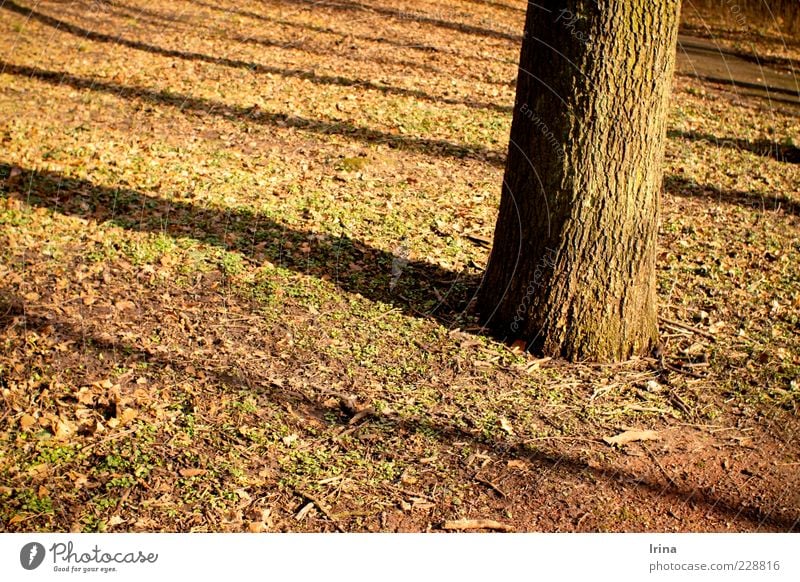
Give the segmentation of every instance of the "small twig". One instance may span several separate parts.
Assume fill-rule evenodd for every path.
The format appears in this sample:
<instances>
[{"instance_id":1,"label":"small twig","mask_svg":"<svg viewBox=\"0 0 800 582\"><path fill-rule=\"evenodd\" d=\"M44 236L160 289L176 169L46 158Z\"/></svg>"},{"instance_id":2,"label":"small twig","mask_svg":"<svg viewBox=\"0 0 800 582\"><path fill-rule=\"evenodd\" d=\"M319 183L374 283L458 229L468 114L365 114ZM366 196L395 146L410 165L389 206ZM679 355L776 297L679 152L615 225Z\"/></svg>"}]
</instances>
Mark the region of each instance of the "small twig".
<instances>
[{"instance_id":1,"label":"small twig","mask_svg":"<svg viewBox=\"0 0 800 582\"><path fill-rule=\"evenodd\" d=\"M670 326L676 327L696 334L707 338L714 341L717 339L714 335L710 333L688 324L673 320L662 317L659 317L660 321Z\"/></svg>"},{"instance_id":2,"label":"small twig","mask_svg":"<svg viewBox=\"0 0 800 582\"><path fill-rule=\"evenodd\" d=\"M424 499L435 503L435 499L432 497L423 493L419 493L402 488L390 485L389 488L400 493L413 497Z\"/></svg>"},{"instance_id":3,"label":"small twig","mask_svg":"<svg viewBox=\"0 0 800 582\"><path fill-rule=\"evenodd\" d=\"M460 519L462 520L445 521L441 527L446 530L465 530L484 529L509 532L514 531L513 527L490 519Z\"/></svg>"},{"instance_id":4,"label":"small twig","mask_svg":"<svg viewBox=\"0 0 800 582\"><path fill-rule=\"evenodd\" d=\"M704 379L705 377L694 372L690 370L685 369L682 367L678 368L664 361L664 369L677 373L687 375L694 378L699 379Z\"/></svg>"},{"instance_id":5,"label":"small twig","mask_svg":"<svg viewBox=\"0 0 800 582\"><path fill-rule=\"evenodd\" d=\"M373 322L381 319L393 313L401 313L401 310L398 308L393 308L379 314L372 319Z\"/></svg>"},{"instance_id":6,"label":"small twig","mask_svg":"<svg viewBox=\"0 0 800 582\"><path fill-rule=\"evenodd\" d=\"M681 411L690 416L692 415L691 411L689 407L679 394L672 392L671 396L670 401L678 407Z\"/></svg>"},{"instance_id":7,"label":"small twig","mask_svg":"<svg viewBox=\"0 0 800 582\"><path fill-rule=\"evenodd\" d=\"M465 235L465 238L474 243L480 246L487 248L491 247L492 241L486 238L474 235Z\"/></svg>"},{"instance_id":8,"label":"small twig","mask_svg":"<svg viewBox=\"0 0 800 582\"><path fill-rule=\"evenodd\" d=\"M113 433L101 439L88 444L80 448L79 452L83 453L84 452L90 450L97 445L102 444L108 441L113 440L126 435L132 433L136 431L138 427L133 427L123 431Z\"/></svg>"},{"instance_id":9,"label":"small twig","mask_svg":"<svg viewBox=\"0 0 800 582\"><path fill-rule=\"evenodd\" d=\"M580 517L576 523L576 528L579 527L584 520L591 515L591 512L586 512Z\"/></svg>"},{"instance_id":10,"label":"small twig","mask_svg":"<svg viewBox=\"0 0 800 582\"><path fill-rule=\"evenodd\" d=\"M303 491L297 489L293 489L294 493L298 496L306 499L317 507L334 525L338 531L344 533L344 530L337 519L333 515L322 502L315 497Z\"/></svg>"},{"instance_id":11,"label":"small twig","mask_svg":"<svg viewBox=\"0 0 800 582\"><path fill-rule=\"evenodd\" d=\"M649 455L665 477L666 477L670 484L677 489L679 489L678 485L670 475L659 461L653 452L642 442L640 444Z\"/></svg>"},{"instance_id":12,"label":"small twig","mask_svg":"<svg viewBox=\"0 0 800 582\"><path fill-rule=\"evenodd\" d=\"M474 480L481 484L485 485L497 493L501 498L506 498L507 496L499 487L490 481L482 478L475 474Z\"/></svg>"},{"instance_id":13,"label":"small twig","mask_svg":"<svg viewBox=\"0 0 800 582\"><path fill-rule=\"evenodd\" d=\"M542 437L534 437L526 439L525 442L526 443L537 441L546 441L550 440L561 441L574 441L594 443L600 443L599 439L594 438L582 437L560 436L546 436Z\"/></svg>"}]
</instances>

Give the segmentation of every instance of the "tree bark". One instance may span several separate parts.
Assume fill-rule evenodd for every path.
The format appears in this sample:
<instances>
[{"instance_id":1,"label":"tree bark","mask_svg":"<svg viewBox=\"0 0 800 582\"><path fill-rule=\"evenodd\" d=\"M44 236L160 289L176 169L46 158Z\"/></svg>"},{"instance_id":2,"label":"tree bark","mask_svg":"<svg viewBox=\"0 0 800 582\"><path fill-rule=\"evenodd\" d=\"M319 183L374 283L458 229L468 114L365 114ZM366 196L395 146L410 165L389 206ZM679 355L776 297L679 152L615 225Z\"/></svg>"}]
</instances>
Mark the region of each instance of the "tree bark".
<instances>
[{"instance_id":1,"label":"tree bark","mask_svg":"<svg viewBox=\"0 0 800 582\"><path fill-rule=\"evenodd\" d=\"M655 258L666 116L675 56L680 0L539 0L528 5L509 148L494 244L478 297L478 309L486 325L505 338L524 338L532 351L575 360L616 361L648 352L657 341Z\"/></svg>"}]
</instances>

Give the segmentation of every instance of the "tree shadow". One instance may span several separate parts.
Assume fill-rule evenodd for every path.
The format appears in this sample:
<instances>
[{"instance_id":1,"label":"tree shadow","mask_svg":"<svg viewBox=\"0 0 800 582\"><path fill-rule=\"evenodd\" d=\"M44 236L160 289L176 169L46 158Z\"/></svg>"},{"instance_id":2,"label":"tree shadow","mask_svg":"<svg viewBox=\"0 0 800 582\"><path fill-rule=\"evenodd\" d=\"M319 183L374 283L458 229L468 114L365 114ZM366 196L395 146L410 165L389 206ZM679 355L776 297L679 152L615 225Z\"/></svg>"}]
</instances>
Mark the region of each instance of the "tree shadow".
<instances>
[{"instance_id":1,"label":"tree shadow","mask_svg":"<svg viewBox=\"0 0 800 582\"><path fill-rule=\"evenodd\" d=\"M334 57L360 62L370 62L380 65L413 68L440 75L445 75L445 71L430 64L416 60L407 60L375 55L364 56L332 51L309 45L304 38L287 41L275 40L263 37L235 35L226 30L222 36L218 34L217 38L223 38L234 43L255 45L284 50L294 50L328 59ZM136 7L131 7L121 2L108 2L115 12L137 20L143 20L163 27L165 25L173 27L179 22L186 27L201 27L213 33L219 33L218 29L190 20L182 14L171 15ZM313 29L317 32L336 35L341 38L337 45L341 44L351 36L311 25L299 25L278 19L272 19L273 23ZM235 9L218 7L197 2L197 4L235 14L239 12ZM476 73L460 73L475 80L485 82L485 78ZM378 42L384 39L364 37L372 42ZM245 11L243 15L250 17L251 13Z\"/></svg>"},{"instance_id":2,"label":"tree shadow","mask_svg":"<svg viewBox=\"0 0 800 582\"><path fill-rule=\"evenodd\" d=\"M800 531L800 516L776 516L752 504L738 504L721 496L713 491L703 491L689 486L681 487L674 480L664 483L646 479L631 472L612 467L593 466L576 456L556 451L545 451L522 444L510 444L494 439L490 439L465 430L452 423L443 423L415 420L400 420L396 424L410 433L419 430L434 431L439 439L448 443L471 442L479 449L486 449L504 461L516 459L526 459L536 468L535 472L547 475L556 471L580 478L588 477L591 482L605 482L609 484L621 482L633 484L639 492L657 499L667 499L679 506L690 500L725 518L741 519L760 529L766 526L782 532ZM779 498L771 504L776 509L783 500Z\"/></svg>"},{"instance_id":3,"label":"tree shadow","mask_svg":"<svg viewBox=\"0 0 800 582\"><path fill-rule=\"evenodd\" d=\"M255 20L291 27L318 33L333 35L346 40L351 38L399 48L418 51L426 53L437 53L444 52L461 56L461 53L429 44L403 41L380 36L370 36L341 32L328 27L305 23L299 23L269 16L246 10L227 6L223 7L198 0L186 0L194 4L225 13L234 14ZM496 62L517 65L516 61L481 55L472 55L466 57L473 60Z\"/></svg>"},{"instance_id":4,"label":"tree shadow","mask_svg":"<svg viewBox=\"0 0 800 582\"><path fill-rule=\"evenodd\" d=\"M194 26L195 24L190 17L186 15L186 10L177 15L176 13L167 14L138 5L132 6L116 0L106 0L104 3L106 9L112 9L119 14L123 14L129 18L139 21L143 20L156 25L167 25L174 26L177 22L189 26Z\"/></svg>"},{"instance_id":5,"label":"tree shadow","mask_svg":"<svg viewBox=\"0 0 800 582\"><path fill-rule=\"evenodd\" d=\"M669 138L680 139L696 142L707 142L715 146L742 151L746 151L782 162L793 164L800 163L800 149L794 146L784 145L771 141L762 139L753 141L741 138L719 138L713 135L700 132L671 130L667 132Z\"/></svg>"},{"instance_id":6,"label":"tree shadow","mask_svg":"<svg viewBox=\"0 0 800 582\"><path fill-rule=\"evenodd\" d=\"M314 8L328 8L336 11L361 12L372 13L388 17L401 22L417 22L446 30L454 31L459 33L510 41L517 43L522 41L522 35L482 27L459 22L455 22L434 17L421 12L406 11L377 5L363 3L352 0L290 0L289 4L298 4L310 6Z\"/></svg>"},{"instance_id":7,"label":"tree shadow","mask_svg":"<svg viewBox=\"0 0 800 582\"><path fill-rule=\"evenodd\" d=\"M796 107L800 105L800 93L794 90L755 83L731 79L694 73L681 73L682 76L698 79L703 82L733 87L737 94L741 93L743 96L756 97L768 100L771 103L778 103L791 105Z\"/></svg>"},{"instance_id":8,"label":"tree shadow","mask_svg":"<svg viewBox=\"0 0 800 582\"><path fill-rule=\"evenodd\" d=\"M664 185L665 191L672 195L690 198L697 198L716 201L720 203L735 204L747 208L757 208L763 211L782 211L788 214L800 216L800 200L794 200L784 195L776 194L770 198L766 198L760 195L742 191L728 190L723 190L711 185L701 185L692 180L680 176L670 175L664 177Z\"/></svg>"},{"instance_id":9,"label":"tree shadow","mask_svg":"<svg viewBox=\"0 0 800 582\"><path fill-rule=\"evenodd\" d=\"M743 52L717 46L710 46L693 41L683 37L679 39L679 49L689 54L707 54L715 56L731 57L752 63L758 65L768 65L774 67L782 68L793 74L800 73L800 61L786 57L766 56Z\"/></svg>"},{"instance_id":10,"label":"tree shadow","mask_svg":"<svg viewBox=\"0 0 800 582\"><path fill-rule=\"evenodd\" d=\"M166 200L131 189L106 187L56 173L17 168L14 173L14 192L0 191L0 196L16 198L26 204L51 210L67 216L75 216L139 232L162 233L174 238L190 238L202 243L238 253L258 265L266 261L303 274L329 280L347 293L359 294L373 301L393 304L408 315L431 318L446 326L457 325L480 283L480 276L473 268L455 272L423 260L410 260L386 250L375 248L342 233L338 236L320 237L309 231L295 229L248 209L225 210L214 208L202 208L187 202ZM12 165L0 161L0 181L12 176ZM349 269L352 264L360 265L358 270Z\"/></svg>"},{"instance_id":11,"label":"tree shadow","mask_svg":"<svg viewBox=\"0 0 800 582\"><path fill-rule=\"evenodd\" d=\"M443 420L435 416L402 416L395 414L388 416L368 417L363 424L353 427L349 414L334 414L324 403L332 394L316 384L291 389L282 378L265 377L241 365L210 368L190 354L155 352L131 343L101 336L85 323L78 326L66 320L46 316L17 313L11 318L4 318L0 310L0 330L21 320L26 329L39 331L48 328L62 340L72 341L90 351L103 361L113 362L120 356L127 361L146 362L152 374L158 370L181 370L191 366L203 370L206 382L235 396L247 391L306 417L312 417L330 430L347 429L354 431L374 423L382 425L383 429L400 434L423 433L452 448L468 442L474 450L484 450L496 457L499 466L505 466L509 461L524 459L531 464L535 476L531 478L533 487L542 485L545 480L563 481L565 476L618 489L628 484L635 496L642 495L647 499L665 500L679 507L688 503L705 508L707 513L745 524L754 530L797 531L800 518L783 511L776 515L775 511L784 502L779 493L758 491L755 498L735 501L712 489L700 489L687 482L680 486L676 479L686 480L678 476L660 481L609 465L590 464L569 448L551 449L536 448L517 439L507 441L488 436L481 430L469 430L457 425L454 419ZM4 302L0 294L0 304L21 304L21 298L13 297Z\"/></svg>"},{"instance_id":12,"label":"tree shadow","mask_svg":"<svg viewBox=\"0 0 800 582\"><path fill-rule=\"evenodd\" d=\"M479 146L467 146L444 140L398 135L342 121L322 121L280 113L262 111L257 106L243 107L168 91L160 91L134 86L129 86L73 75L68 73L12 64L0 60L0 72L35 79L58 86L65 85L75 88L111 94L121 98L142 100L148 102L173 107L181 111L187 111L235 120L246 120L251 123L281 127L290 127L322 135L339 135L349 139L370 143L382 143L394 148L408 150L441 157L458 159L469 158L490 163L501 168L505 157L498 152Z\"/></svg>"},{"instance_id":13,"label":"tree shadow","mask_svg":"<svg viewBox=\"0 0 800 582\"><path fill-rule=\"evenodd\" d=\"M5 0L0 7L56 29L91 41L114 44L166 57L192 61L199 61L222 66L247 70L253 73L278 75L283 77L307 80L317 84L352 87L411 98L436 104L461 105L472 108L490 110L506 113L512 111L512 107L489 103L434 96L418 89L411 89L386 85L364 80L318 74L313 71L275 67L234 59L164 48L139 41L127 39L119 35L110 35L85 29L67 22L19 5L12 0Z\"/></svg>"},{"instance_id":14,"label":"tree shadow","mask_svg":"<svg viewBox=\"0 0 800 582\"><path fill-rule=\"evenodd\" d=\"M511 5L506 3L493 0L467 0L469 3L492 7L494 8L525 14L526 8Z\"/></svg>"},{"instance_id":15,"label":"tree shadow","mask_svg":"<svg viewBox=\"0 0 800 582\"><path fill-rule=\"evenodd\" d=\"M736 41L742 41L742 33L738 31L721 29L720 28L710 29L705 25L701 26L689 25L681 23L680 33L687 33L699 37L713 40L718 39ZM791 47L800 47L800 39L794 39L788 35L778 37L761 32L757 32L759 40L784 45Z\"/></svg>"},{"instance_id":16,"label":"tree shadow","mask_svg":"<svg viewBox=\"0 0 800 582\"><path fill-rule=\"evenodd\" d=\"M395 59L375 55L369 56L364 56L349 54L342 50L335 52L321 48L311 47L302 39L285 42L261 37L232 35L228 34L225 38L233 42L241 44L252 44L264 47L288 50L298 50L304 53L329 58L339 58L364 62L368 62L384 66L391 66L417 69L442 76L444 71L425 62ZM476 75L470 75L471 79L482 80Z\"/></svg>"}]
</instances>

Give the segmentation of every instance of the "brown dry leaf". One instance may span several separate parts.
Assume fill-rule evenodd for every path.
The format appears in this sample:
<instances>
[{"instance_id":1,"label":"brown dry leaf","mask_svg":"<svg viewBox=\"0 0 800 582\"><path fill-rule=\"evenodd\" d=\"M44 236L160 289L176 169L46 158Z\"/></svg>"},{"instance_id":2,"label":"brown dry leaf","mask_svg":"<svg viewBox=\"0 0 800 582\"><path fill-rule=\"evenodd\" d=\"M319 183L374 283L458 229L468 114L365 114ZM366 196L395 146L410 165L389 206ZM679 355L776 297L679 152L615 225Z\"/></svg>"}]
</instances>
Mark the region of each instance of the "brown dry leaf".
<instances>
[{"instance_id":1,"label":"brown dry leaf","mask_svg":"<svg viewBox=\"0 0 800 582\"><path fill-rule=\"evenodd\" d=\"M125 520L119 516L117 515L113 515L109 520L107 525L110 526L114 526L119 525L125 523Z\"/></svg>"},{"instance_id":2,"label":"brown dry leaf","mask_svg":"<svg viewBox=\"0 0 800 582\"><path fill-rule=\"evenodd\" d=\"M499 421L501 429L510 435L514 436L514 431L512 426L508 420L504 417L500 417Z\"/></svg>"},{"instance_id":3,"label":"brown dry leaf","mask_svg":"<svg viewBox=\"0 0 800 582\"><path fill-rule=\"evenodd\" d=\"M83 387L78 390L76 397L78 402L85 405L89 405L93 403L95 398L94 394L90 391L88 387Z\"/></svg>"},{"instance_id":4,"label":"brown dry leaf","mask_svg":"<svg viewBox=\"0 0 800 582\"><path fill-rule=\"evenodd\" d=\"M710 326L708 331L713 334L716 334L720 332L726 325L727 324L723 321L717 321Z\"/></svg>"},{"instance_id":5,"label":"brown dry leaf","mask_svg":"<svg viewBox=\"0 0 800 582\"><path fill-rule=\"evenodd\" d=\"M700 342L696 342L692 344L687 348L681 351L688 356L695 356L700 355L707 352L707 346Z\"/></svg>"},{"instance_id":6,"label":"brown dry leaf","mask_svg":"<svg viewBox=\"0 0 800 582\"><path fill-rule=\"evenodd\" d=\"M507 463L507 467L513 469L524 469L526 468L526 464L524 461L518 460L509 460Z\"/></svg>"},{"instance_id":7,"label":"brown dry leaf","mask_svg":"<svg viewBox=\"0 0 800 582\"><path fill-rule=\"evenodd\" d=\"M509 348L513 353L517 354L521 354L525 353L527 346L525 340L520 339L513 342Z\"/></svg>"},{"instance_id":8,"label":"brown dry leaf","mask_svg":"<svg viewBox=\"0 0 800 582\"><path fill-rule=\"evenodd\" d=\"M75 424L67 420L59 419L54 426L54 438L57 440L65 440L71 436L76 432L77 428Z\"/></svg>"},{"instance_id":9,"label":"brown dry leaf","mask_svg":"<svg viewBox=\"0 0 800 582\"><path fill-rule=\"evenodd\" d=\"M116 308L121 311L129 309L134 309L136 304L131 301L127 300L121 300L117 302L116 301L115 306Z\"/></svg>"},{"instance_id":10,"label":"brown dry leaf","mask_svg":"<svg viewBox=\"0 0 800 582\"><path fill-rule=\"evenodd\" d=\"M75 472L70 472L69 476L73 481L73 486L76 488L85 487L89 483L87 475Z\"/></svg>"},{"instance_id":11,"label":"brown dry leaf","mask_svg":"<svg viewBox=\"0 0 800 582\"><path fill-rule=\"evenodd\" d=\"M8 523L11 525L15 524L20 523L26 520L28 516L27 514L17 514L10 518Z\"/></svg>"},{"instance_id":12,"label":"brown dry leaf","mask_svg":"<svg viewBox=\"0 0 800 582\"><path fill-rule=\"evenodd\" d=\"M36 419L32 416L28 414L24 414L20 419L19 423L22 430L26 431L36 424Z\"/></svg>"},{"instance_id":13,"label":"brown dry leaf","mask_svg":"<svg viewBox=\"0 0 800 582\"><path fill-rule=\"evenodd\" d=\"M125 408L122 412L118 417L122 425L127 424L133 420L137 417L137 411L132 408Z\"/></svg>"},{"instance_id":14,"label":"brown dry leaf","mask_svg":"<svg viewBox=\"0 0 800 582\"><path fill-rule=\"evenodd\" d=\"M187 468L185 469L181 469L179 472L182 477L187 478L205 475L207 471L203 469L191 468Z\"/></svg>"},{"instance_id":15,"label":"brown dry leaf","mask_svg":"<svg viewBox=\"0 0 800 582\"><path fill-rule=\"evenodd\" d=\"M611 437L603 437L603 441L610 445L622 446L631 442L651 440L658 440L660 437L656 431L648 430L628 430Z\"/></svg>"}]
</instances>

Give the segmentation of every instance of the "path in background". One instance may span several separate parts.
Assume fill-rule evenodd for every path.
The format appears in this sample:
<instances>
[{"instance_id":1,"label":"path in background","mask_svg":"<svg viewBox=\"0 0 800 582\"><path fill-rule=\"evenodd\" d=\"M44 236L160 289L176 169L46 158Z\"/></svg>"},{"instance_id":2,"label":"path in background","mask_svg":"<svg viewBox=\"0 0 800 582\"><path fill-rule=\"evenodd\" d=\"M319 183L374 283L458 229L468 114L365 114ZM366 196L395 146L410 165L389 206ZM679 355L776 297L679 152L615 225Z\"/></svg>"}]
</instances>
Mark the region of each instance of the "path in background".
<instances>
[{"instance_id":1,"label":"path in background","mask_svg":"<svg viewBox=\"0 0 800 582\"><path fill-rule=\"evenodd\" d=\"M676 68L678 73L693 76L705 81L731 86L738 95L762 97L778 104L800 105L800 68L797 63L788 63L783 66L779 66L772 63L767 64L756 56L743 56L720 47L712 40L682 34L679 38L678 55Z\"/></svg>"}]
</instances>

